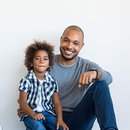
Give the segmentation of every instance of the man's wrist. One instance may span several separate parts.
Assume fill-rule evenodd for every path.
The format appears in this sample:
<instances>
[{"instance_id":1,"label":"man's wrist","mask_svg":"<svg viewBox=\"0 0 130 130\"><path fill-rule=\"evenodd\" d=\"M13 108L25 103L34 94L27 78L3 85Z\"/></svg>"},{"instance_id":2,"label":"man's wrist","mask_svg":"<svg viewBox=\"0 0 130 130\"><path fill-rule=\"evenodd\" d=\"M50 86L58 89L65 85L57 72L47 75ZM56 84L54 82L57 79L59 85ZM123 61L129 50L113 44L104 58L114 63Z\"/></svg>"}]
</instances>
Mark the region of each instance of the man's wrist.
<instances>
[{"instance_id":1,"label":"man's wrist","mask_svg":"<svg viewBox=\"0 0 130 130\"><path fill-rule=\"evenodd\" d=\"M96 73L95 80L98 80L98 70L96 69L91 69L88 71L95 71Z\"/></svg>"}]
</instances>

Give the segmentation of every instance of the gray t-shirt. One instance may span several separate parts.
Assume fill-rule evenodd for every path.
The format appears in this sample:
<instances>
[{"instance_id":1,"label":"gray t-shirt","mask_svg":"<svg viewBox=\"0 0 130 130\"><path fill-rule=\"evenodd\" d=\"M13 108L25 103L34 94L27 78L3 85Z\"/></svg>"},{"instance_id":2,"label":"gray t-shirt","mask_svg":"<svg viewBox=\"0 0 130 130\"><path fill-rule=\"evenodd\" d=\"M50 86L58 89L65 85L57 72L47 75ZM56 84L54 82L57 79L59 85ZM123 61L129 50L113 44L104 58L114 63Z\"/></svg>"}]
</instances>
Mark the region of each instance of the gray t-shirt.
<instances>
[{"instance_id":1,"label":"gray t-shirt","mask_svg":"<svg viewBox=\"0 0 130 130\"><path fill-rule=\"evenodd\" d=\"M108 84L112 82L112 78L110 74L106 71L105 71L100 67L96 64L90 61L77 56L74 64L69 66L65 66L59 63L59 55L56 55L54 60L54 64L52 68L51 67L50 72L54 79L56 79L58 83L60 96L62 107L63 111L73 111L74 109L79 103L83 97L88 87L88 85L85 86L80 88L78 87L79 83L78 83L81 72L82 73L89 71L91 69L96 69L102 71L103 75L101 79L99 80L103 80Z\"/></svg>"}]
</instances>

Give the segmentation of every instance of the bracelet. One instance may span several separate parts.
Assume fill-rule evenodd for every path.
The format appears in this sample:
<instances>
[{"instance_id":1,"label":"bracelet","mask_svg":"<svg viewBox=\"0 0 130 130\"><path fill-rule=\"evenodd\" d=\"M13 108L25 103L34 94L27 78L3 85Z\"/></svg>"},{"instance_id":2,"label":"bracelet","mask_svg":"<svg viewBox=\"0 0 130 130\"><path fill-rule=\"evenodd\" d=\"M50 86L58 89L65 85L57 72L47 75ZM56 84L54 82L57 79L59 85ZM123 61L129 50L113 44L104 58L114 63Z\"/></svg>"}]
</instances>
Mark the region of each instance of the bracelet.
<instances>
[{"instance_id":1,"label":"bracelet","mask_svg":"<svg viewBox=\"0 0 130 130\"><path fill-rule=\"evenodd\" d=\"M91 69L88 71L95 71L96 72L96 76L95 80L98 80L98 70L96 69Z\"/></svg>"}]
</instances>

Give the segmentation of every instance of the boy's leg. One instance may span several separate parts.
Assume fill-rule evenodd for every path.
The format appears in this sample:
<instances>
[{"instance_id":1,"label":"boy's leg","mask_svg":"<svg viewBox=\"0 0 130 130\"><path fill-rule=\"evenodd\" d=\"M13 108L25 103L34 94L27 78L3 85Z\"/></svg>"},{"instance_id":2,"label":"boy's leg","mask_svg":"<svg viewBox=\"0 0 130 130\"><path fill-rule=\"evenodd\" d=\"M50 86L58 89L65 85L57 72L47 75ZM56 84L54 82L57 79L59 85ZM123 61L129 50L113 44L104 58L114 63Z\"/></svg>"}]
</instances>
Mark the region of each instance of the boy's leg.
<instances>
[{"instance_id":1,"label":"boy's leg","mask_svg":"<svg viewBox=\"0 0 130 130\"><path fill-rule=\"evenodd\" d=\"M27 129L25 130L46 130L46 129L43 124L43 120L35 120L31 118L33 117L28 116L24 118L24 123Z\"/></svg>"},{"instance_id":2,"label":"boy's leg","mask_svg":"<svg viewBox=\"0 0 130 130\"><path fill-rule=\"evenodd\" d=\"M99 123L101 130L109 130L109 128L113 128L116 130L117 130L116 122L115 118L114 109L113 111L113 106L109 90L108 86L105 82L101 81L95 81L88 90L80 103L73 112L63 112L63 117L65 121L66 121L68 126L70 130L91 130L92 127L96 117Z\"/></svg>"}]
</instances>

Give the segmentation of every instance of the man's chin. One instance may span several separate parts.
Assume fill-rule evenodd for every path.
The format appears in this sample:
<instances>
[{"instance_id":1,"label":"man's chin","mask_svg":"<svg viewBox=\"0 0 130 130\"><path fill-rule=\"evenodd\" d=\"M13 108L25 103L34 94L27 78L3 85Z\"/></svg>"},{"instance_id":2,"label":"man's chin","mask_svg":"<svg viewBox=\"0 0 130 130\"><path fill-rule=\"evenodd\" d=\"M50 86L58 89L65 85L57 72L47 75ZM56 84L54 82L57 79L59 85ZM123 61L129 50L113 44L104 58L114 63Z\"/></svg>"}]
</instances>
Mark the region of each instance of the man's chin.
<instances>
[{"instance_id":1,"label":"man's chin","mask_svg":"<svg viewBox=\"0 0 130 130\"><path fill-rule=\"evenodd\" d=\"M66 56L62 55L62 58L63 56L64 60L69 61L73 60L73 58L74 60L76 56Z\"/></svg>"},{"instance_id":2,"label":"man's chin","mask_svg":"<svg viewBox=\"0 0 130 130\"><path fill-rule=\"evenodd\" d=\"M64 60L69 61L74 60L77 55L78 54L72 55L64 55L66 54L62 52L60 48L61 56L62 56Z\"/></svg>"}]
</instances>

